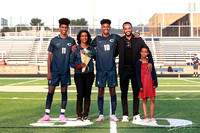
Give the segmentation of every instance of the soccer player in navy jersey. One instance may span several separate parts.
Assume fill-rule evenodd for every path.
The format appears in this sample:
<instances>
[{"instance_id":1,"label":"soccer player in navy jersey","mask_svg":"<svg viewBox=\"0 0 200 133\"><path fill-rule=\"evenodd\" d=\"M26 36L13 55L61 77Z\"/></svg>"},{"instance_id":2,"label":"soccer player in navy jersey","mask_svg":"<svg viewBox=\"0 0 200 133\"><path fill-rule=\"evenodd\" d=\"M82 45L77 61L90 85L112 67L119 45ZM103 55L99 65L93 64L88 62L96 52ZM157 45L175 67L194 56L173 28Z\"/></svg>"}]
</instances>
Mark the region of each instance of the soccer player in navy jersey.
<instances>
[{"instance_id":1,"label":"soccer player in navy jersey","mask_svg":"<svg viewBox=\"0 0 200 133\"><path fill-rule=\"evenodd\" d=\"M70 57L72 46L75 45L75 40L67 35L68 27L70 23L70 20L66 18L63 18L59 20L59 25L60 35L57 36L52 39L48 48L48 53L49 51L48 58L48 72L47 76L48 84L48 92L46 102L46 106L45 113L44 117L39 120L40 121L49 121L50 119L49 115L54 93L56 86L59 86L59 82L61 82L61 93L62 97L61 106L61 113L59 117L60 121L66 121L65 114L64 116L67 102L67 88L70 84L71 86L70 67Z\"/></svg>"},{"instance_id":2,"label":"soccer player in navy jersey","mask_svg":"<svg viewBox=\"0 0 200 133\"><path fill-rule=\"evenodd\" d=\"M117 79L116 66L115 61L115 57L116 41L121 37L115 34L111 34L109 33L111 28L110 26L111 22L109 19L104 19L100 21L101 25L102 34L101 36L97 36L92 42L92 46L96 47L96 52L97 50L96 57L96 71L97 69L96 78L96 85L98 88L98 101L99 117L96 121L96 122L100 122L106 120L104 119L103 110L104 96L104 92L106 85L106 81L107 83L109 88L111 99L111 107L112 109L111 116L110 120L113 121L117 122L119 121L115 115L116 107L117 103L117 99L116 94L115 87L118 86Z\"/></svg>"}]
</instances>

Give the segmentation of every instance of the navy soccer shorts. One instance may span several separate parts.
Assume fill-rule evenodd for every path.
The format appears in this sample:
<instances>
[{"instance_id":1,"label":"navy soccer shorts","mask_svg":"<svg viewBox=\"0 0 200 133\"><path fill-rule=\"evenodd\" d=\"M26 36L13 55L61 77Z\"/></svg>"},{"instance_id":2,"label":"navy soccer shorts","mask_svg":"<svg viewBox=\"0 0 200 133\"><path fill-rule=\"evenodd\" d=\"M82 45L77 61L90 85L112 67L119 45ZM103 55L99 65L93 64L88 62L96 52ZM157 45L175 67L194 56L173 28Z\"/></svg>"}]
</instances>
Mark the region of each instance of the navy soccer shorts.
<instances>
[{"instance_id":1,"label":"navy soccer shorts","mask_svg":"<svg viewBox=\"0 0 200 133\"><path fill-rule=\"evenodd\" d=\"M70 74L62 74L52 73L52 78L49 82L48 80L48 85L51 86L59 86L59 82L61 82L61 87L66 87L70 85L71 85L71 79Z\"/></svg>"},{"instance_id":2,"label":"navy soccer shorts","mask_svg":"<svg viewBox=\"0 0 200 133\"><path fill-rule=\"evenodd\" d=\"M96 87L106 87L106 83L107 81L108 87L117 87L118 85L117 80L117 76L116 69L109 71L101 71L97 70L96 77Z\"/></svg>"}]
</instances>

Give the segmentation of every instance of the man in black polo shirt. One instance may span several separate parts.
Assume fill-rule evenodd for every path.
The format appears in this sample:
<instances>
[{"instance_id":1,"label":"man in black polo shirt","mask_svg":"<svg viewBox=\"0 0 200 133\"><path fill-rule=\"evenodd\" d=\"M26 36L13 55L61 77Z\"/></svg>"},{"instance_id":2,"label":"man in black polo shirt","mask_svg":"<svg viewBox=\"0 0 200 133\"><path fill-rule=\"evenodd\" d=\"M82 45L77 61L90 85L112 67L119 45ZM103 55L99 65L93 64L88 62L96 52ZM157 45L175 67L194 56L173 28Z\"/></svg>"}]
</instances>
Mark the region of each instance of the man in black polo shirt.
<instances>
[{"instance_id":1,"label":"man in black polo shirt","mask_svg":"<svg viewBox=\"0 0 200 133\"><path fill-rule=\"evenodd\" d=\"M131 79L132 88L133 92L133 100L134 98L133 105L133 122L135 123L140 122L142 121L139 114L139 100L138 96L139 94L139 90L136 79L135 65L135 61L139 60L141 58L140 51L141 47L146 45L143 40L142 38L134 38L134 36L132 33L132 24L129 22L125 22L123 25L123 30L125 34L126 35L117 40L116 55L119 55L119 66L120 84L121 94L121 98L123 113L123 117L122 122L128 122L129 120L128 115L128 111L127 96L129 85L129 80ZM151 53L150 53L148 57L150 62L147 68L150 72L152 69L152 67L153 61Z\"/></svg>"}]
</instances>

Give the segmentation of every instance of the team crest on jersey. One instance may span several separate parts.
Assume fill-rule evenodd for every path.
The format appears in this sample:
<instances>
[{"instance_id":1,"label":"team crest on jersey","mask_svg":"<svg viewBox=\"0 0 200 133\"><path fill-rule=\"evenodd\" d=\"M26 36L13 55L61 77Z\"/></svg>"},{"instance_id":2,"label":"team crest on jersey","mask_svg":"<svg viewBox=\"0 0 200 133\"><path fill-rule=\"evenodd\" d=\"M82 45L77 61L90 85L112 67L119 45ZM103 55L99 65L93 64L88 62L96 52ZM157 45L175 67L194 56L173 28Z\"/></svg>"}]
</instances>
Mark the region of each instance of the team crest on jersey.
<instances>
[{"instance_id":1,"label":"team crest on jersey","mask_svg":"<svg viewBox=\"0 0 200 133\"><path fill-rule=\"evenodd\" d=\"M73 45L71 43L67 43L68 47L69 46Z\"/></svg>"},{"instance_id":2,"label":"team crest on jersey","mask_svg":"<svg viewBox=\"0 0 200 133\"><path fill-rule=\"evenodd\" d=\"M110 39L110 42L114 42L114 39Z\"/></svg>"}]
</instances>

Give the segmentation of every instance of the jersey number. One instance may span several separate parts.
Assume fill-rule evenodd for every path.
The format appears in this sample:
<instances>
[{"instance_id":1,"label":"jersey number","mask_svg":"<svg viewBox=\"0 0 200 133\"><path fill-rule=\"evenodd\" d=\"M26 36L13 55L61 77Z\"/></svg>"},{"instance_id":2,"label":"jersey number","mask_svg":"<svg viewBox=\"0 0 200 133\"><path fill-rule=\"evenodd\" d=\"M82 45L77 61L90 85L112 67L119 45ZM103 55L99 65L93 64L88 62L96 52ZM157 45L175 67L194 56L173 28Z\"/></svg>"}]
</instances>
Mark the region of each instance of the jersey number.
<instances>
[{"instance_id":1,"label":"jersey number","mask_svg":"<svg viewBox=\"0 0 200 133\"><path fill-rule=\"evenodd\" d=\"M108 44L106 45L104 45L104 51L110 51L110 45Z\"/></svg>"},{"instance_id":2,"label":"jersey number","mask_svg":"<svg viewBox=\"0 0 200 133\"><path fill-rule=\"evenodd\" d=\"M62 54L66 54L66 48L62 48Z\"/></svg>"}]
</instances>

